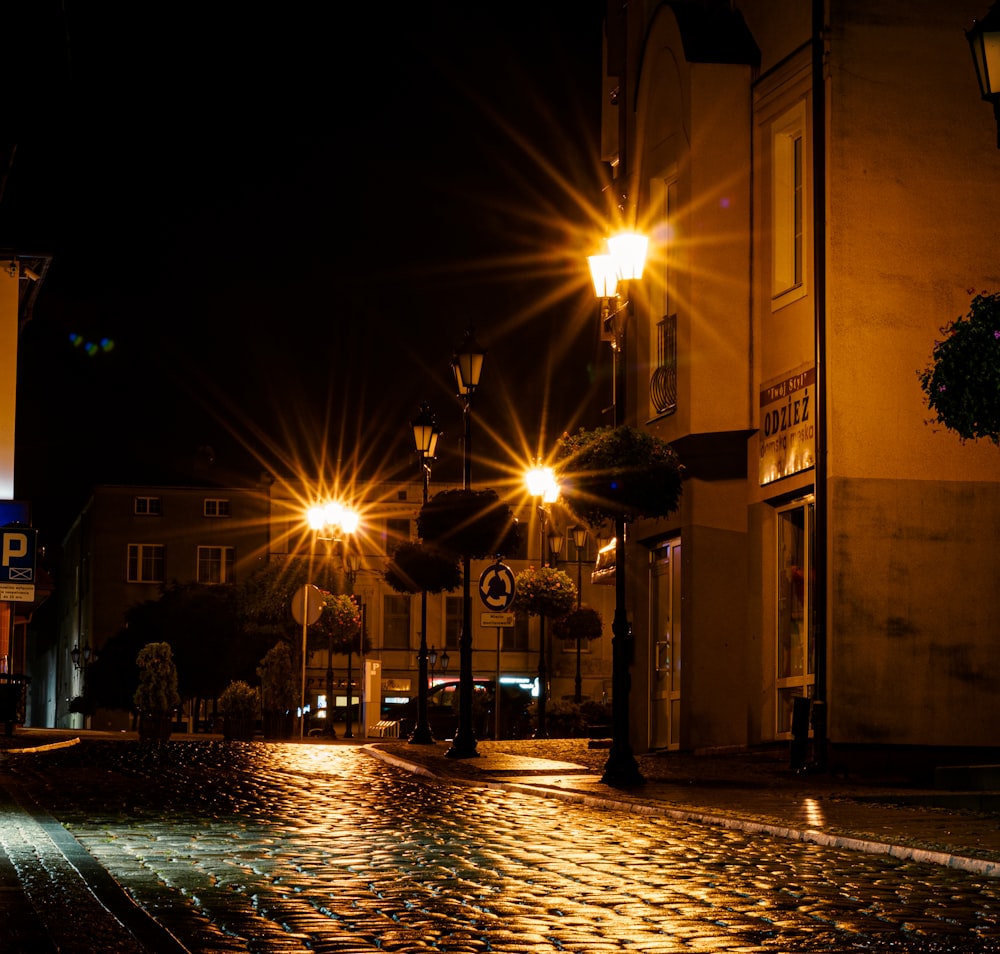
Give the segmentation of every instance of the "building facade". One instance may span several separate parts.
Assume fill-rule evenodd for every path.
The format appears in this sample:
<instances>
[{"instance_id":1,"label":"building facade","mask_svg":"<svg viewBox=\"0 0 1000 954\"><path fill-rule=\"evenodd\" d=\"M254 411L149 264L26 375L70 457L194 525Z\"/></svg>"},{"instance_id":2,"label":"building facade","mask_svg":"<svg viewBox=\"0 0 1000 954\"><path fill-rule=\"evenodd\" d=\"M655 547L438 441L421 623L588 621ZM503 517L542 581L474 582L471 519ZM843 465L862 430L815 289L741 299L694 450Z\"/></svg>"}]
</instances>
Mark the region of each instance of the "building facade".
<instances>
[{"instance_id":1,"label":"building facade","mask_svg":"<svg viewBox=\"0 0 1000 954\"><path fill-rule=\"evenodd\" d=\"M808 713L820 755L848 759L887 749L921 758L960 758L999 746L1000 695L994 655L1000 628L1000 595L993 581L1000 519L1000 459L995 446L967 442L931 423L917 379L944 325L968 312L971 293L1000 287L995 239L1000 213L1000 153L990 109L981 100L964 31L986 12L985 0L944 4L926 0L743 0L678 2L608 5L603 143L622 220L652 237L643 280L631 283L625 418L673 444L686 468L682 505L670 519L633 525L627 556L635 662L632 668L632 743L638 748L706 749L790 739L794 720Z\"/></svg>"},{"instance_id":2,"label":"building facade","mask_svg":"<svg viewBox=\"0 0 1000 954\"><path fill-rule=\"evenodd\" d=\"M359 529L345 542L351 555L348 588L362 607L368 660L379 663L382 702L401 703L417 696L422 622L421 594L397 593L383 578L394 546L417 537L417 519L424 499L421 482L366 482L337 498L360 513ZM611 690L610 587L591 583L591 569L600 541L591 533L578 555L569 530L574 518L555 507L545 515L545 533L540 526L542 515L531 503L509 502L522 529L519 552L502 557L513 575L538 564L544 542L545 562L564 571L579 588L581 602L598 610L606 621L604 638L581 642L579 655L575 641L553 638L550 626L546 638L546 669L549 705L574 697L578 655L582 698L604 702ZM539 618L516 617L513 625L494 625L497 614L487 607L479 595L479 581L494 561L474 560L471 567L473 677L526 684L538 682L541 627ZM316 561L340 558L306 521L306 509L316 499L303 482L275 480L271 488L271 558L308 554ZM428 673L431 684L458 679L463 592L459 591L427 594L426 644L434 659ZM314 712L323 705L327 654L321 649L307 653L306 703ZM347 658L338 654L333 660L337 687L343 687L336 704L346 703ZM553 555L548 536L562 538L561 550ZM360 659L355 656L351 681L358 681Z\"/></svg>"},{"instance_id":3,"label":"building facade","mask_svg":"<svg viewBox=\"0 0 1000 954\"><path fill-rule=\"evenodd\" d=\"M102 485L96 488L64 539L62 563L57 587L58 633L55 645L34 667L30 724L113 730L130 728L128 712L100 710L87 720L71 704L83 694L89 665L124 624L129 607L158 597L166 584L198 582L217 586L241 582L270 560L308 556L319 570L323 561L337 559L331 543L307 525L306 510L318 500L308 481L267 477L255 488L210 488ZM416 522L423 499L422 483L359 482L341 501L359 512L360 524L349 541L350 557L346 585L362 608L367 651L349 658L309 645L306 655L304 698L312 715L325 709L327 663L334 669L335 706L346 706L348 674L358 693L365 661L377 663L379 698L364 700L380 711L384 702L402 702L418 694L422 596L398 593L387 585L383 576L394 545L416 537ZM523 532L520 551L503 560L513 574L539 563L540 547L546 545L546 563L555 563L581 586L581 601L599 610L608 622L605 638L577 643L547 636L549 704L573 697L578 659L583 697L600 701L610 694L611 667L609 587L590 583L590 568L600 541L591 534L578 553L567 531L573 519L555 507L547 515L544 536L537 508L516 504ZM540 620L517 617L514 625L500 625L480 599L478 581L492 561L473 561L471 583L473 606L473 668L475 677L533 684L538 676ZM434 651L430 682L458 679L462 590L427 596L427 646ZM199 719L186 699L180 718L192 729ZM562 554L552 554L549 536L562 538Z\"/></svg>"},{"instance_id":4,"label":"building facade","mask_svg":"<svg viewBox=\"0 0 1000 954\"><path fill-rule=\"evenodd\" d=\"M48 666L34 675L32 725L83 728L84 716L71 710L73 700L83 695L87 666L125 623L125 612L133 605L158 598L164 586L175 583L228 584L247 577L267 560L270 506L266 482L255 488L212 488L106 485L95 487L89 501L73 523L63 542L62 570L57 581L58 635L54 653L49 654ZM126 712L100 710L91 717L88 728L111 730L130 728L130 718Z\"/></svg>"}]
</instances>

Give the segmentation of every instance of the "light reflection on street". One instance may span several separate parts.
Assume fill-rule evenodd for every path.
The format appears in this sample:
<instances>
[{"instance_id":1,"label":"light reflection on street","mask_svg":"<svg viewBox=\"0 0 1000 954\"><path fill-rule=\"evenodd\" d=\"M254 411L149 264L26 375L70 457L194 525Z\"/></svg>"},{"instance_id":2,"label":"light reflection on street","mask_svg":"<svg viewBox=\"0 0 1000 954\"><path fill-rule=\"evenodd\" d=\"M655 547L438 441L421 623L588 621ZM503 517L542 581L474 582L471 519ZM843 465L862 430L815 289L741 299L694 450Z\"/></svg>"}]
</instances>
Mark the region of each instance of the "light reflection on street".
<instances>
[{"instance_id":1,"label":"light reflection on street","mask_svg":"<svg viewBox=\"0 0 1000 954\"><path fill-rule=\"evenodd\" d=\"M256 951L356 950L521 951L735 951L904 950L910 953L950 950L986 950L997 934L1000 882L977 883L960 872L670 819L599 810L498 789L449 784L400 771L349 745L198 743L173 744L160 752L143 751L126 743L91 744L51 755L36 783L38 797L137 898L159 910L175 910L171 927L196 951L233 950L221 937L242 938ZM804 799L801 814L811 828L824 825L822 807L816 799Z\"/></svg>"}]
</instances>

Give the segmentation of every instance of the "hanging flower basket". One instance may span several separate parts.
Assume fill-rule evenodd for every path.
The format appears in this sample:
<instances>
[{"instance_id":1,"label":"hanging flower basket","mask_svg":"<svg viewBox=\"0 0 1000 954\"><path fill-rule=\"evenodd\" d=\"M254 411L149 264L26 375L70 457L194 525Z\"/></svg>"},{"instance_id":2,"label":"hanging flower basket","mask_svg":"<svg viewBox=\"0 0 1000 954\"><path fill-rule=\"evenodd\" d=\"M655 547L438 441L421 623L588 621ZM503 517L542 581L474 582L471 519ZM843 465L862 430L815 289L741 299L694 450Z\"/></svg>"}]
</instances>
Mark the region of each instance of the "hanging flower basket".
<instances>
[{"instance_id":1,"label":"hanging flower basket","mask_svg":"<svg viewBox=\"0 0 1000 954\"><path fill-rule=\"evenodd\" d=\"M944 339L935 342L930 365L917 374L929 408L936 416L930 423L939 423L956 432L963 441L987 438L995 444L1000 444L1000 293L982 293L973 297L968 315L959 318L941 329Z\"/></svg>"},{"instance_id":2,"label":"hanging flower basket","mask_svg":"<svg viewBox=\"0 0 1000 954\"><path fill-rule=\"evenodd\" d=\"M335 641L344 640L355 637L359 633L361 624L361 614L360 609L352 596L323 593L323 605L320 617L316 625L326 634L332 637Z\"/></svg>"},{"instance_id":3,"label":"hanging flower basket","mask_svg":"<svg viewBox=\"0 0 1000 954\"><path fill-rule=\"evenodd\" d=\"M421 543L407 541L402 543L394 550L383 574L386 582L393 590L402 593L418 593L424 591L435 593L454 590L462 585L462 574L455 554Z\"/></svg>"},{"instance_id":4,"label":"hanging flower basket","mask_svg":"<svg viewBox=\"0 0 1000 954\"><path fill-rule=\"evenodd\" d=\"M570 508L591 526L598 526L610 520L665 517L677 509L681 492L682 466L669 444L637 428L623 426L616 428L604 427L589 431L582 429L574 435L564 435L559 445L559 475L561 495Z\"/></svg>"},{"instance_id":5,"label":"hanging flower basket","mask_svg":"<svg viewBox=\"0 0 1000 954\"><path fill-rule=\"evenodd\" d=\"M501 502L497 493L492 490L469 490L460 489L443 491L435 495L422 508L418 517L418 532L424 543L442 550L473 559L516 552L520 536L517 522L510 508Z\"/></svg>"},{"instance_id":6,"label":"hanging flower basket","mask_svg":"<svg viewBox=\"0 0 1000 954\"><path fill-rule=\"evenodd\" d=\"M577 596L577 589L570 577L563 571L549 567L543 567L537 570L532 567L518 573L515 577L515 595L513 604L514 610L531 616L543 616L551 618L561 617L573 609Z\"/></svg>"},{"instance_id":7,"label":"hanging flower basket","mask_svg":"<svg viewBox=\"0 0 1000 954\"><path fill-rule=\"evenodd\" d=\"M552 632L555 637L562 639L570 639L593 640L601 637L603 633L603 620L601 614L594 608L586 605L582 605L555 619L552 626Z\"/></svg>"}]
</instances>

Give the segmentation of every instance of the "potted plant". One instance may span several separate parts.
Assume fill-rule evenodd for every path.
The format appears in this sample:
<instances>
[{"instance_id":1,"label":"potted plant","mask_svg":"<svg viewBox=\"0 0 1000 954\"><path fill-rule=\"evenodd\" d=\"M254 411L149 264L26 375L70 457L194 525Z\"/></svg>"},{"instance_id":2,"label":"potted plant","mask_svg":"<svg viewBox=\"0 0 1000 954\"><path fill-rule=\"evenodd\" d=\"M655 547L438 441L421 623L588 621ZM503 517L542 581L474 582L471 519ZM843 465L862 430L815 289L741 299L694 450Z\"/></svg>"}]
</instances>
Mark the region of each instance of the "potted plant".
<instances>
[{"instance_id":1,"label":"potted plant","mask_svg":"<svg viewBox=\"0 0 1000 954\"><path fill-rule=\"evenodd\" d=\"M295 713L300 700L300 685L294 674L290 647L287 642L282 641L275 644L263 658L257 668L257 674L261 681L260 692L264 734L265 738L287 739L291 737L294 727Z\"/></svg>"},{"instance_id":2,"label":"potted plant","mask_svg":"<svg viewBox=\"0 0 1000 954\"><path fill-rule=\"evenodd\" d=\"M576 586L566 572L546 566L536 570L533 566L515 575L515 595L513 605L515 611L530 615L554 618L563 616L572 610L575 605L577 594Z\"/></svg>"},{"instance_id":3,"label":"potted plant","mask_svg":"<svg viewBox=\"0 0 1000 954\"><path fill-rule=\"evenodd\" d=\"M257 716L260 711L260 695L258 689L241 680L235 680L228 685L219 698L219 708L224 717L224 738L228 740L249 741L253 738Z\"/></svg>"},{"instance_id":4,"label":"potted plant","mask_svg":"<svg viewBox=\"0 0 1000 954\"><path fill-rule=\"evenodd\" d=\"M180 702L177 671L170 645L166 642L155 642L145 645L137 656L136 663L139 668L139 684L133 699L138 715L139 740L159 742L168 739L171 733L174 711Z\"/></svg>"}]
</instances>

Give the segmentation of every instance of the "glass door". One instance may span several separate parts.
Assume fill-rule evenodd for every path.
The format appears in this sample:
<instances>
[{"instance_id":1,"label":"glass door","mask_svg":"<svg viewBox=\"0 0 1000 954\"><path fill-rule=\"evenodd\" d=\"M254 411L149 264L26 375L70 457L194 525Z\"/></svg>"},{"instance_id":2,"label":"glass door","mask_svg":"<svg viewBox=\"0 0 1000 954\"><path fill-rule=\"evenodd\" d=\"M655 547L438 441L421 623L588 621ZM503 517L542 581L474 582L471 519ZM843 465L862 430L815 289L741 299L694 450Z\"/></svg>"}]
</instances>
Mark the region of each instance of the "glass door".
<instances>
[{"instance_id":1,"label":"glass door","mask_svg":"<svg viewBox=\"0 0 1000 954\"><path fill-rule=\"evenodd\" d=\"M651 600L650 614L653 652L651 689L650 748L676 750L680 747L681 658L681 541L675 538L660 545L651 552L650 560L651 584L650 588Z\"/></svg>"},{"instance_id":2,"label":"glass door","mask_svg":"<svg viewBox=\"0 0 1000 954\"><path fill-rule=\"evenodd\" d=\"M814 564L813 555L814 501L810 496L778 511L777 543L778 556L776 649L777 673L776 729L778 737L790 737L795 697L812 697L815 683L815 661L813 603Z\"/></svg>"}]
</instances>

